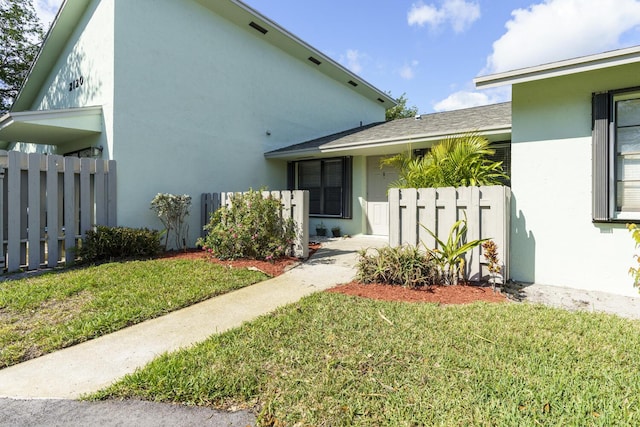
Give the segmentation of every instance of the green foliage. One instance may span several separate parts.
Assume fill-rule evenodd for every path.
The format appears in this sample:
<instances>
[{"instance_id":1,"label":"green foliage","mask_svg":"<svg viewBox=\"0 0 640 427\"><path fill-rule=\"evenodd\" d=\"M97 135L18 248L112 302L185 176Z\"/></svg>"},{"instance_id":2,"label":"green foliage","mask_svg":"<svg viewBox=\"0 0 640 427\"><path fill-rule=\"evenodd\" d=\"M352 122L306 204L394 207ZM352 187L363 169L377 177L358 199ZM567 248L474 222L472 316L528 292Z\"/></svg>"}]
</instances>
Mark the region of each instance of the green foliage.
<instances>
[{"instance_id":1,"label":"green foliage","mask_svg":"<svg viewBox=\"0 0 640 427\"><path fill-rule=\"evenodd\" d=\"M124 227L117 227L97 226L95 230L88 230L80 248L76 250L76 255L80 257L80 261L84 263L90 262L107 261L118 259L135 258L149 258L154 256L161 252L162 248L160 241L161 233L155 230L151 230L146 228L139 229Z\"/></svg>"},{"instance_id":2,"label":"green foliage","mask_svg":"<svg viewBox=\"0 0 640 427\"><path fill-rule=\"evenodd\" d=\"M440 272L445 284L457 284L460 279L464 279L465 254L472 249L473 249L489 239L481 239L465 242L467 230L467 223L466 218L459 220L453 224L446 242L442 241L436 234L422 225L421 226L436 240L438 248L432 249L423 244L438 266Z\"/></svg>"},{"instance_id":3,"label":"green foliage","mask_svg":"<svg viewBox=\"0 0 640 427\"><path fill-rule=\"evenodd\" d=\"M397 100L397 105L386 110L386 121L390 121L403 118L408 118L415 117L419 109L415 106L409 107L406 106L407 102L406 94L404 92Z\"/></svg>"},{"instance_id":4,"label":"green foliage","mask_svg":"<svg viewBox=\"0 0 640 427\"><path fill-rule=\"evenodd\" d=\"M33 62L36 57L43 38L43 29L34 10L31 0L0 0L0 116L8 111L16 98Z\"/></svg>"},{"instance_id":5,"label":"green foliage","mask_svg":"<svg viewBox=\"0 0 640 427\"><path fill-rule=\"evenodd\" d=\"M418 248L411 246L391 247L387 246L380 248L375 248L372 253L365 250L360 250L357 265L357 280L363 283L380 283L392 285L399 285L411 288L415 288L434 285L438 283L439 277L437 268L430 256L421 252Z\"/></svg>"},{"instance_id":6,"label":"green foliage","mask_svg":"<svg viewBox=\"0 0 640 427\"><path fill-rule=\"evenodd\" d=\"M231 196L230 206L223 206L213 214L209 223L205 227L207 234L204 239L199 239L198 244L214 256L223 259L249 258L271 261L290 253L296 234L295 222L291 218L284 220L281 214L281 202L271 196L263 197L261 191L250 190L245 193L238 193Z\"/></svg>"},{"instance_id":7,"label":"green foliage","mask_svg":"<svg viewBox=\"0 0 640 427\"><path fill-rule=\"evenodd\" d=\"M491 185L501 185L501 180L507 178L502 169L502 162L495 162L486 158L495 153L490 147L490 142L485 138L475 133L470 133L465 135L456 137L449 137L440 141L424 156L420 158L413 157L411 153L403 153L382 160L381 164L396 167L399 171L399 179L391 184L390 187L404 188L423 188L456 187Z\"/></svg>"},{"instance_id":8,"label":"green foliage","mask_svg":"<svg viewBox=\"0 0 640 427\"><path fill-rule=\"evenodd\" d=\"M488 263L488 269L491 275L492 286L495 293L495 275L501 273L501 267L498 256L498 247L496 243L492 240L487 240L482 245L484 256Z\"/></svg>"},{"instance_id":9,"label":"green foliage","mask_svg":"<svg viewBox=\"0 0 640 427\"><path fill-rule=\"evenodd\" d=\"M633 276L634 280L634 286L640 288L640 256L636 254L634 257L637 262L636 267L630 267L629 274ZM640 228L638 228L636 224L627 224L627 227L630 232L635 243L636 248L640 247Z\"/></svg>"},{"instance_id":10,"label":"green foliage","mask_svg":"<svg viewBox=\"0 0 640 427\"><path fill-rule=\"evenodd\" d=\"M175 241L174 241L176 249L185 249L187 245L188 233L188 225L185 220L189 213L192 198L188 195L177 195L162 193L158 193L151 202L151 208L157 215L165 227L166 232L165 241L165 250L167 249L170 233L173 231Z\"/></svg>"}]
</instances>

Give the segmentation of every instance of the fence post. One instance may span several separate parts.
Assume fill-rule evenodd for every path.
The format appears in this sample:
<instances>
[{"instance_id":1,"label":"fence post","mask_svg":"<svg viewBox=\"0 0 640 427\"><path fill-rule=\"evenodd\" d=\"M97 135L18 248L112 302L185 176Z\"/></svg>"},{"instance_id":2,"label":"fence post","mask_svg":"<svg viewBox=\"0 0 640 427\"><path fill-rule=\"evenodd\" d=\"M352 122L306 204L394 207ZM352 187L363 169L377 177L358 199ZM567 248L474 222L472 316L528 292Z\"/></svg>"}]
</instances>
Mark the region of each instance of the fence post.
<instances>
[{"instance_id":1,"label":"fence post","mask_svg":"<svg viewBox=\"0 0 640 427\"><path fill-rule=\"evenodd\" d=\"M309 211L309 190L298 190L293 192L292 196L293 198L292 202L293 208L293 218L296 224L298 237L296 257L307 259L309 256L309 229L308 225Z\"/></svg>"},{"instance_id":2,"label":"fence post","mask_svg":"<svg viewBox=\"0 0 640 427\"><path fill-rule=\"evenodd\" d=\"M388 191L389 217L389 246L400 246L400 226L401 228L400 220L401 216L400 203L400 188L390 188Z\"/></svg>"},{"instance_id":3,"label":"fence post","mask_svg":"<svg viewBox=\"0 0 640 427\"><path fill-rule=\"evenodd\" d=\"M4 188L5 172L6 170L4 166L0 166L0 269L4 269L5 265L4 240L4 206L5 202L4 197Z\"/></svg>"}]
</instances>

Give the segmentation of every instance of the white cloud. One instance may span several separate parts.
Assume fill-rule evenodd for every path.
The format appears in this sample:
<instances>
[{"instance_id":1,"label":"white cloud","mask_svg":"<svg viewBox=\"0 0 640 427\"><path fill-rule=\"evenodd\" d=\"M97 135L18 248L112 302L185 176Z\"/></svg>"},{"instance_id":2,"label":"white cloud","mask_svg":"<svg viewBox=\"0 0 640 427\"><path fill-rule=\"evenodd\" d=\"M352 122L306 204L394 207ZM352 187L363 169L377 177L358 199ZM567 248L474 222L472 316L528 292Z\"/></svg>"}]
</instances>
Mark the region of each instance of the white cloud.
<instances>
[{"instance_id":1,"label":"white cloud","mask_svg":"<svg viewBox=\"0 0 640 427\"><path fill-rule=\"evenodd\" d=\"M498 88L481 92L471 91L459 91L452 94L446 98L434 104L433 108L436 112L457 110L460 109L473 107L493 104L510 100L510 88Z\"/></svg>"},{"instance_id":2,"label":"white cloud","mask_svg":"<svg viewBox=\"0 0 640 427\"><path fill-rule=\"evenodd\" d=\"M413 4L407 16L407 21L410 26L414 25L423 26L427 24L434 29L445 23L449 23L456 33L462 32L472 25L471 24L480 18L480 7L478 3L474 2L468 2L464 0L445 0L441 7L439 8L432 4L427 5L421 1Z\"/></svg>"},{"instance_id":3,"label":"white cloud","mask_svg":"<svg viewBox=\"0 0 640 427\"><path fill-rule=\"evenodd\" d=\"M402 78L406 80L410 80L414 78L415 76L415 70L419 63L416 59L409 64L405 64L399 71L399 74Z\"/></svg>"},{"instance_id":4,"label":"white cloud","mask_svg":"<svg viewBox=\"0 0 640 427\"><path fill-rule=\"evenodd\" d=\"M349 49L345 54L340 57L340 62L342 62L348 69L357 74L361 73L363 69L362 61L366 58L366 55L361 53L357 50L353 49Z\"/></svg>"},{"instance_id":5,"label":"white cloud","mask_svg":"<svg viewBox=\"0 0 640 427\"><path fill-rule=\"evenodd\" d=\"M512 18L506 24L507 31L501 38L494 42L492 54L487 58L487 64L483 74L500 72L572 58L619 48L621 36L633 29L640 30L640 0L545 0L526 9L517 9L512 12ZM636 30L635 40L629 40L633 43L640 43L640 34Z\"/></svg>"},{"instance_id":6,"label":"white cloud","mask_svg":"<svg viewBox=\"0 0 640 427\"><path fill-rule=\"evenodd\" d=\"M43 28L46 32L49 27L53 21L60 7L62 0L36 0L34 3L34 8L39 18L43 25Z\"/></svg>"}]
</instances>

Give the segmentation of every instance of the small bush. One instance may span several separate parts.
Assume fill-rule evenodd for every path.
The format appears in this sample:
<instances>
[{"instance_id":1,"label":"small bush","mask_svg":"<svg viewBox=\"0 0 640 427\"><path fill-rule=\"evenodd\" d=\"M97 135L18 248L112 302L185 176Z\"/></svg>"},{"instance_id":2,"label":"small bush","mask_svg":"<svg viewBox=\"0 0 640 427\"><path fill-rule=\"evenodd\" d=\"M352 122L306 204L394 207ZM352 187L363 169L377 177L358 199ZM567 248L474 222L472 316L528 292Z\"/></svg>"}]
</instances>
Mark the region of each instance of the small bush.
<instances>
[{"instance_id":1,"label":"small bush","mask_svg":"<svg viewBox=\"0 0 640 427\"><path fill-rule=\"evenodd\" d=\"M223 206L213 214L209 223L205 228L207 234L204 239L199 239L198 244L213 255L221 259L232 259L243 258L258 259L270 261L289 254L294 240L296 236L295 223L292 219L284 220L281 216L281 202L270 196L265 198L260 191L249 190L245 193L239 193L232 196L230 207Z\"/></svg>"},{"instance_id":2,"label":"small bush","mask_svg":"<svg viewBox=\"0 0 640 427\"><path fill-rule=\"evenodd\" d=\"M411 288L436 285L440 281L437 267L430 255L423 253L416 247L411 246L391 247L387 246L382 248L376 248L374 253L369 253L365 250L360 250L357 265L357 280L363 283L381 283L393 285L399 285Z\"/></svg>"},{"instance_id":3,"label":"small bush","mask_svg":"<svg viewBox=\"0 0 640 427\"><path fill-rule=\"evenodd\" d=\"M165 241L164 246L166 251L168 246L170 234L173 230L174 236L175 249L186 249L188 237L188 224L185 222L188 215L191 204L191 196L187 195L178 195L158 193L151 202L151 209L156 213L166 229Z\"/></svg>"},{"instance_id":4,"label":"small bush","mask_svg":"<svg viewBox=\"0 0 640 427\"><path fill-rule=\"evenodd\" d=\"M155 230L151 230L146 228L140 229L121 227L96 226L96 230L90 230L86 232L86 237L82 242L82 246L76 250L76 254L82 263L128 258L147 258L152 257L158 254L162 251L162 246L160 242L161 237L161 233Z\"/></svg>"}]
</instances>

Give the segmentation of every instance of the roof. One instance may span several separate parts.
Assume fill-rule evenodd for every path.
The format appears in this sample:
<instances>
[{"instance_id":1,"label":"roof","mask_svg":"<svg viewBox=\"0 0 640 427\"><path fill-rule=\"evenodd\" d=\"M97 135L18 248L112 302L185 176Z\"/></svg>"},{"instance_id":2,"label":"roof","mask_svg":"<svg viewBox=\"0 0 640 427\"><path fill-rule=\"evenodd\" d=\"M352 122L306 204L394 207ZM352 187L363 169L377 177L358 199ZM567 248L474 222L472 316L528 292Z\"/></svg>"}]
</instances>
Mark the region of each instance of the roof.
<instances>
[{"instance_id":1,"label":"roof","mask_svg":"<svg viewBox=\"0 0 640 427\"><path fill-rule=\"evenodd\" d=\"M555 62L531 67L484 76L477 77L473 80L477 88L487 88L505 85L509 85L544 79L606 68L633 63L640 62L640 46L634 46L634 47L610 51L602 53L570 59Z\"/></svg>"},{"instance_id":2,"label":"roof","mask_svg":"<svg viewBox=\"0 0 640 427\"><path fill-rule=\"evenodd\" d=\"M511 102L502 103L445 112L419 115L414 118L399 119L386 122L375 123L297 144L266 153L265 158L297 158L332 153L332 154L366 150L382 154L397 152L399 146L424 142L437 141L448 136L462 134L475 131L486 136L490 136L494 139L509 139L511 132Z\"/></svg>"},{"instance_id":3,"label":"roof","mask_svg":"<svg viewBox=\"0 0 640 427\"><path fill-rule=\"evenodd\" d=\"M379 103L386 108L396 105L396 101L389 95L378 89L344 67L239 0L197 0L200 4L248 31L254 32L256 36L286 52L324 74L374 102ZM39 53L22 88L13 105L12 111L28 110L36 98L41 87L47 78L85 12L91 0L64 0L64 1L46 36Z\"/></svg>"},{"instance_id":4,"label":"roof","mask_svg":"<svg viewBox=\"0 0 640 427\"><path fill-rule=\"evenodd\" d=\"M103 124L102 107L98 106L55 110L18 112L10 112L0 118L0 147L6 147L8 141L17 141L44 144L56 145L65 143L102 132Z\"/></svg>"}]
</instances>

